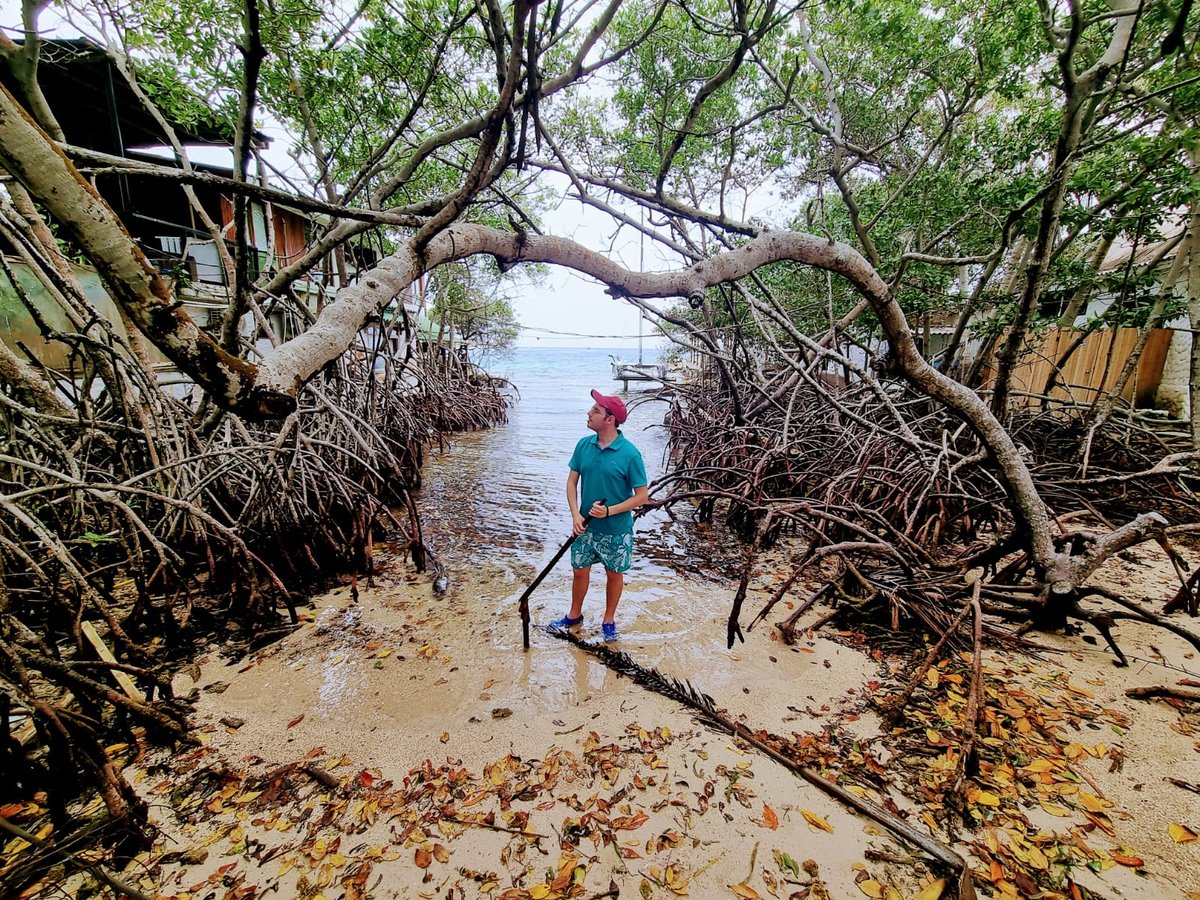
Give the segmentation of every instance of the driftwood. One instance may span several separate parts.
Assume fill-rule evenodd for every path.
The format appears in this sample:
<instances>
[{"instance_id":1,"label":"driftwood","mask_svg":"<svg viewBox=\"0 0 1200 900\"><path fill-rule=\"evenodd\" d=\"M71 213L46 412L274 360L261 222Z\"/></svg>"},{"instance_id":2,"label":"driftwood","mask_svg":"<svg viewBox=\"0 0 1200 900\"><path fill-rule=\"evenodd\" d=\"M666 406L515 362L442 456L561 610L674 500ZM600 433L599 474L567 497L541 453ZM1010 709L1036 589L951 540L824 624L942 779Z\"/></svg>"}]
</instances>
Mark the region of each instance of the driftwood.
<instances>
[{"instance_id":1,"label":"driftwood","mask_svg":"<svg viewBox=\"0 0 1200 900\"><path fill-rule=\"evenodd\" d=\"M736 720L718 708L712 697L700 691L688 682L670 678L638 664L624 652L606 646L590 644L571 632L554 629L551 634L569 642L597 658L606 666L630 677L641 686L688 706L696 712L702 722L734 735L757 749L822 791L885 827L895 835L925 853L959 876L959 898L975 897L971 872L962 857L946 846L871 802L848 791L787 756L780 748L789 746L785 739L776 737L761 738L767 732L757 731Z\"/></svg>"},{"instance_id":2,"label":"driftwood","mask_svg":"<svg viewBox=\"0 0 1200 900\"><path fill-rule=\"evenodd\" d=\"M1149 686L1137 687L1126 690L1126 696L1139 699L1162 698L1176 699L1188 702L1200 702L1200 688L1158 685L1159 686Z\"/></svg>"}]
</instances>

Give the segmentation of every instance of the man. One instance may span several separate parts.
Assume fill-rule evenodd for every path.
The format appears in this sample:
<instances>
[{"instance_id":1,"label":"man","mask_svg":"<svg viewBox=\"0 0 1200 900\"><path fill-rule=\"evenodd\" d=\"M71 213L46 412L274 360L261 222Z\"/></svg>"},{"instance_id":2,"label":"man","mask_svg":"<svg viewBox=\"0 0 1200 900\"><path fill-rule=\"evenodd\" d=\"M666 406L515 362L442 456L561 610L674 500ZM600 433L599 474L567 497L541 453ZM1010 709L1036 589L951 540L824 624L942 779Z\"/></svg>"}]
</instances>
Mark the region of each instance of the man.
<instances>
[{"instance_id":1,"label":"man","mask_svg":"<svg viewBox=\"0 0 1200 900\"><path fill-rule=\"evenodd\" d=\"M627 408L621 399L591 390L594 403L588 413L587 427L595 434L583 437L577 444L569 464L566 493L576 539L571 548L573 575L570 612L551 627L570 628L582 623L582 606L589 584L591 565L601 562L606 570L606 605L602 625L604 640L617 640L615 613L623 591L624 575L631 565L633 546L633 509L643 506L648 496L647 476L640 452L618 429L627 419ZM581 510L586 508L590 521L586 523Z\"/></svg>"}]
</instances>

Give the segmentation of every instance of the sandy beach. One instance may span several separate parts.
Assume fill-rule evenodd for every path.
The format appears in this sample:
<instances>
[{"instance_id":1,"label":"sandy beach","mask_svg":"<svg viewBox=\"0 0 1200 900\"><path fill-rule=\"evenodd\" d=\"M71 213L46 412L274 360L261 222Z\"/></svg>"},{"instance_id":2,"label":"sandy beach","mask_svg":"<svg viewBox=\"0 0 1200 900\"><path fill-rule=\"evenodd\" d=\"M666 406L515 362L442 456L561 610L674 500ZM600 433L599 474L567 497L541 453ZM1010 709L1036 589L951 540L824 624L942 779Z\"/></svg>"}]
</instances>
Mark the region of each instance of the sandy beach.
<instances>
[{"instance_id":1,"label":"sandy beach","mask_svg":"<svg viewBox=\"0 0 1200 900\"><path fill-rule=\"evenodd\" d=\"M440 599L394 557L382 555L377 576L353 599L348 585L318 597L295 633L249 657L227 660L214 649L174 685L181 695L194 690L202 747L169 756L147 754L129 773L151 804L163 839L130 870L145 888L165 897L531 897L929 897L942 895L944 873L917 851L740 741L697 723L688 708L633 683L557 637L535 630L531 652L523 653L514 599L523 586L513 571L487 564ZM1200 843L1171 828L1200 829L1196 796L1164 779L1190 780L1200 746L1198 722L1164 702L1126 699L1127 686L1170 683L1200 672L1194 651L1171 634L1122 623L1118 636L1134 665L1114 669L1108 652L1079 636L1034 636L1050 650L1035 657L996 651L985 654L991 683L1012 697L1041 697L1074 736L1065 746L1071 772L1052 802L1021 807L1028 824L1019 837L997 799L996 819L938 834L968 859L981 896L1020 896L1029 885L1000 861L1020 857L1068 872L1080 896L1195 897L1200 880ZM857 636L824 630L788 648L764 622L732 651L725 648L723 620L732 589L706 579L683 575L645 595L633 591L620 646L642 665L688 681L753 729L792 737L836 778L923 827L921 782L928 774L900 749L869 701L877 692L894 690L906 660L854 645ZM1150 598L1169 590L1170 569L1147 550L1147 562L1119 560L1106 577L1139 580ZM567 579L556 573L534 597L534 622L553 619ZM866 791L849 774L866 756L887 775ZM1057 854L1081 844L1096 856L1086 866ZM746 608L756 612L773 584L756 584ZM991 814L989 791L982 790L979 809Z\"/></svg>"}]
</instances>

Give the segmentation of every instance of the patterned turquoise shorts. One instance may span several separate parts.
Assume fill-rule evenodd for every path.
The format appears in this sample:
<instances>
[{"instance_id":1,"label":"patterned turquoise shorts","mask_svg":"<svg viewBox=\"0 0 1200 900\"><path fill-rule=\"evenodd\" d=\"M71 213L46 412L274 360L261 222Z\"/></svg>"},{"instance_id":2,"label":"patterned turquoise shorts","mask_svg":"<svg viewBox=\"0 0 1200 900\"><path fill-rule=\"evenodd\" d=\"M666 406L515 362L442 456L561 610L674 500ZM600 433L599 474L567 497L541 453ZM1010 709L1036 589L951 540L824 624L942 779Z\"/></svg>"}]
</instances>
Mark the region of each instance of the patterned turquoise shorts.
<instances>
[{"instance_id":1,"label":"patterned turquoise shorts","mask_svg":"<svg viewBox=\"0 0 1200 900\"><path fill-rule=\"evenodd\" d=\"M571 547L571 563L573 568L580 569L587 568L597 562L601 562L607 570L617 573L627 572L631 566L633 547L633 533L603 534L586 531L574 541Z\"/></svg>"}]
</instances>

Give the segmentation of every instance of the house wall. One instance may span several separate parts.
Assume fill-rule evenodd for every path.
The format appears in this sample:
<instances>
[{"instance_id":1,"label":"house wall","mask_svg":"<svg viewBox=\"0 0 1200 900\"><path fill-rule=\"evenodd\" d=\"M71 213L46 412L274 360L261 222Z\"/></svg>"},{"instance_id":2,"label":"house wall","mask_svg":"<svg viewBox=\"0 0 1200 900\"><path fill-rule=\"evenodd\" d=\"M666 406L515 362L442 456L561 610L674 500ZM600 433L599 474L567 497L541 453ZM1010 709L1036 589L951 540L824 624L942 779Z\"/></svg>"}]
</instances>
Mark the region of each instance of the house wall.
<instances>
[{"instance_id":1,"label":"house wall","mask_svg":"<svg viewBox=\"0 0 1200 900\"><path fill-rule=\"evenodd\" d=\"M1099 392L1113 390L1125 361L1130 355L1138 339L1138 328L1099 329L1089 334L1072 355L1058 377L1051 397L1065 402L1092 403ZM1080 332L1074 329L1052 328L1028 338L1020 361L1011 374L1010 386L1014 394L1029 394L1022 399L1027 403L1039 402L1053 369L1066 350L1074 343ZM1153 329L1139 358L1137 369L1121 394L1136 408L1147 408L1155 405L1164 362L1173 333L1171 329ZM994 382L995 371L990 369L985 376L985 385Z\"/></svg>"},{"instance_id":2,"label":"house wall","mask_svg":"<svg viewBox=\"0 0 1200 900\"><path fill-rule=\"evenodd\" d=\"M1156 398L1156 406L1168 411L1174 418L1186 419L1190 417L1189 384L1193 336L1185 324L1180 324L1180 330L1175 330L1165 360L1162 378Z\"/></svg>"},{"instance_id":3,"label":"house wall","mask_svg":"<svg viewBox=\"0 0 1200 900\"><path fill-rule=\"evenodd\" d=\"M43 338L35 321L7 278L0 277L0 339L24 359L21 344L39 361L53 369L65 370L70 362L71 348L60 341L47 341ZM9 265L18 282L41 316L50 327L68 333L76 331L57 302L49 297L38 279L25 263L9 259ZM118 308L107 292L99 276L94 270L73 266L74 273L88 299L119 335L125 335ZM153 347L149 347L152 363L166 363L166 358Z\"/></svg>"}]
</instances>

